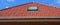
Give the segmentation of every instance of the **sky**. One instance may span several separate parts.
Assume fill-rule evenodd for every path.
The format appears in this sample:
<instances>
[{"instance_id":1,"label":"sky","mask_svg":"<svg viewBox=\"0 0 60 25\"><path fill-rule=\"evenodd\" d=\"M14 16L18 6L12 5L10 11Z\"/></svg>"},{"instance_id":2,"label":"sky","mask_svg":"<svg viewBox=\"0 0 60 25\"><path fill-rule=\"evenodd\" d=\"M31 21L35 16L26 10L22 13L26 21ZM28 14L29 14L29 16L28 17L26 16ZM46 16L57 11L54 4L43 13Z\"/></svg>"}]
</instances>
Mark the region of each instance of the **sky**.
<instances>
[{"instance_id":1,"label":"sky","mask_svg":"<svg viewBox=\"0 0 60 25\"><path fill-rule=\"evenodd\" d=\"M8 8L12 6L15 6L19 4L24 4L30 2L38 2L51 5L55 6L59 6L60 8L60 0L0 0L0 9Z\"/></svg>"}]
</instances>

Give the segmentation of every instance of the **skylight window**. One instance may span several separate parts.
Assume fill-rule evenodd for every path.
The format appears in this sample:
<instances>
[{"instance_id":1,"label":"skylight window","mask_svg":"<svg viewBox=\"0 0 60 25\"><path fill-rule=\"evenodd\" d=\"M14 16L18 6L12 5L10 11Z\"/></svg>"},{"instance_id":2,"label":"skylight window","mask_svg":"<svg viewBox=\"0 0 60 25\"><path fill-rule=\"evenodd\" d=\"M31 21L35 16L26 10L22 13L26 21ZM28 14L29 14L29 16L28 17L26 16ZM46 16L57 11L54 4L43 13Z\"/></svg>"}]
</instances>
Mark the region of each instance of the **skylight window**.
<instances>
[{"instance_id":1,"label":"skylight window","mask_svg":"<svg viewBox=\"0 0 60 25\"><path fill-rule=\"evenodd\" d=\"M38 11L38 10L37 6L29 6L28 9L28 11Z\"/></svg>"}]
</instances>

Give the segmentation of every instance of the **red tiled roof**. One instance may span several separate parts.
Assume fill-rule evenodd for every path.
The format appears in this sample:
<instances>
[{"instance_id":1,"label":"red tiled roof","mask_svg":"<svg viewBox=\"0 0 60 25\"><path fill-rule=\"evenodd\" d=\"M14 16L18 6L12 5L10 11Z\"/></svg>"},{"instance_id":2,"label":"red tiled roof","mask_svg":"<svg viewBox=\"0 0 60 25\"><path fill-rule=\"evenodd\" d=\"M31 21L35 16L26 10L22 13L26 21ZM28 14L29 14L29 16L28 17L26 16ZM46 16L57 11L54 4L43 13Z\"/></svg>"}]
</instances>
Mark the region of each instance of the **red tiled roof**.
<instances>
[{"instance_id":1,"label":"red tiled roof","mask_svg":"<svg viewBox=\"0 0 60 25\"><path fill-rule=\"evenodd\" d=\"M1 10L0 11L0 16L60 16L60 8L55 7L46 5L44 4L33 2L29 2L31 3L28 3L20 5L15 6ZM38 11L37 12L33 11L31 12L27 11L27 8L30 6L37 6L38 7Z\"/></svg>"}]
</instances>

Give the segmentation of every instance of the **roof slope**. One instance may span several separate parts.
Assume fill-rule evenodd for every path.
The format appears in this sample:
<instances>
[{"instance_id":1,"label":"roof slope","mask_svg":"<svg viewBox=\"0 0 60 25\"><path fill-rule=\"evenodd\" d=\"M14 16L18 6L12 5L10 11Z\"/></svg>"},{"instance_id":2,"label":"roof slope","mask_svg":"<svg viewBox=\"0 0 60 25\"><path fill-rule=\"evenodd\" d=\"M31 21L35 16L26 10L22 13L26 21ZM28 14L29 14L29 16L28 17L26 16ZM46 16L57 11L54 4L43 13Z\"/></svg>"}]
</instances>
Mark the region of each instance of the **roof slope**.
<instances>
[{"instance_id":1,"label":"roof slope","mask_svg":"<svg viewBox=\"0 0 60 25\"><path fill-rule=\"evenodd\" d=\"M60 16L60 8L59 8L52 6L47 5L35 2L31 2L29 3L28 3L20 5L15 6L1 10L0 11L0 16ZM38 6L39 11L37 12L28 12L27 10L28 6Z\"/></svg>"}]
</instances>

